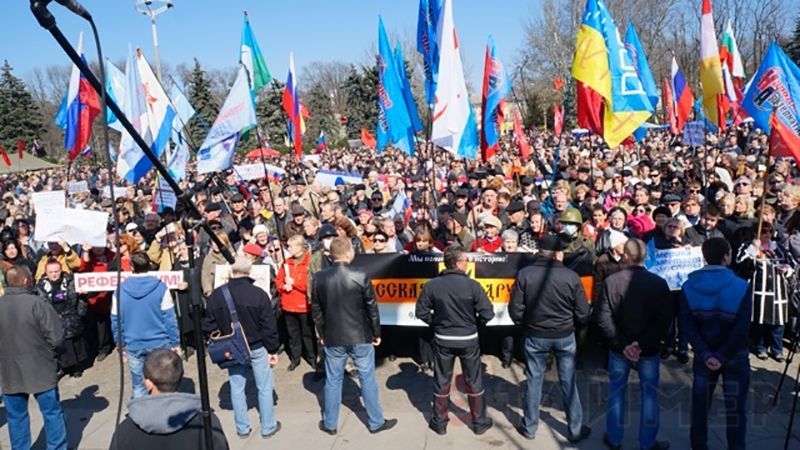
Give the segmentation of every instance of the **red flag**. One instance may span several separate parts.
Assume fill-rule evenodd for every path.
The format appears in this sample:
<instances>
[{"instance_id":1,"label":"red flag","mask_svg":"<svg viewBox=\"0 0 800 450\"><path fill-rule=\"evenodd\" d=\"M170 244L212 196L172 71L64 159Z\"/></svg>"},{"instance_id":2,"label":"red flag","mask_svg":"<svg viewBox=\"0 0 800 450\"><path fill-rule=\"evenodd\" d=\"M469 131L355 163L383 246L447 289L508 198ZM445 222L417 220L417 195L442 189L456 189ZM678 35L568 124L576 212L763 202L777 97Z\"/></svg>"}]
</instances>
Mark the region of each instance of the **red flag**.
<instances>
[{"instance_id":1,"label":"red flag","mask_svg":"<svg viewBox=\"0 0 800 450\"><path fill-rule=\"evenodd\" d=\"M0 147L0 156L2 156L2 158L7 167L11 167L11 162L9 156L5 147Z\"/></svg>"},{"instance_id":2,"label":"red flag","mask_svg":"<svg viewBox=\"0 0 800 450\"><path fill-rule=\"evenodd\" d=\"M22 160L25 147L26 147L25 142L21 139L19 139L17 143L18 153L19 159Z\"/></svg>"},{"instance_id":3,"label":"red flag","mask_svg":"<svg viewBox=\"0 0 800 450\"><path fill-rule=\"evenodd\" d=\"M564 112L562 107L555 103L553 107L554 111L554 132L556 137L560 136L563 130Z\"/></svg>"},{"instance_id":4,"label":"red flag","mask_svg":"<svg viewBox=\"0 0 800 450\"><path fill-rule=\"evenodd\" d=\"M563 80L559 77L555 77L553 80L553 84L556 91L561 91L563 88Z\"/></svg>"},{"instance_id":5,"label":"red flag","mask_svg":"<svg viewBox=\"0 0 800 450\"><path fill-rule=\"evenodd\" d=\"M361 140L364 145L369 148L375 149L377 145L376 139L370 134L366 128L361 128Z\"/></svg>"},{"instance_id":6,"label":"red flag","mask_svg":"<svg viewBox=\"0 0 800 450\"><path fill-rule=\"evenodd\" d=\"M577 102L577 122L579 127L587 129L599 136L603 136L603 97L595 91L581 82L577 82Z\"/></svg>"},{"instance_id":7,"label":"red flag","mask_svg":"<svg viewBox=\"0 0 800 450\"><path fill-rule=\"evenodd\" d=\"M529 144L522 125L522 121L518 110L514 110L514 138L516 143L519 148L521 158L526 159L530 156L531 152L531 148Z\"/></svg>"},{"instance_id":8,"label":"red flag","mask_svg":"<svg viewBox=\"0 0 800 450\"><path fill-rule=\"evenodd\" d=\"M669 78L665 77L663 83L663 105L665 110L665 114L669 127L671 133L676 134L678 133L677 122L677 118L671 84Z\"/></svg>"},{"instance_id":9,"label":"red flag","mask_svg":"<svg viewBox=\"0 0 800 450\"><path fill-rule=\"evenodd\" d=\"M771 130L769 142L769 150L770 156L777 157L794 157L796 162L800 163L800 137L792 129L788 127L781 121L773 110L770 119L770 124Z\"/></svg>"}]
</instances>

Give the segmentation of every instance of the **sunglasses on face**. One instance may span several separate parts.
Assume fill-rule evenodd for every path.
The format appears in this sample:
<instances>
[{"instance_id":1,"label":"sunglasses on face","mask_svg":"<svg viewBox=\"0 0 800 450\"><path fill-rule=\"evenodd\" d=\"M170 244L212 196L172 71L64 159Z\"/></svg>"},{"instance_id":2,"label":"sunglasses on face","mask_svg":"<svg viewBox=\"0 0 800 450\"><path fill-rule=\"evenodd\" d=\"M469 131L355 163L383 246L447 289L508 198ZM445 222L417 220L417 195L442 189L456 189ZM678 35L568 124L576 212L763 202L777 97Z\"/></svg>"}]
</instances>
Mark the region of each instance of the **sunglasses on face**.
<instances>
[{"instance_id":1,"label":"sunglasses on face","mask_svg":"<svg viewBox=\"0 0 800 450\"><path fill-rule=\"evenodd\" d=\"M270 253L278 253L279 251L279 249L275 248L269 248L268 251Z\"/></svg>"},{"instance_id":2,"label":"sunglasses on face","mask_svg":"<svg viewBox=\"0 0 800 450\"><path fill-rule=\"evenodd\" d=\"M220 226L210 226L211 230L216 231L222 230L222 227Z\"/></svg>"},{"instance_id":3,"label":"sunglasses on face","mask_svg":"<svg viewBox=\"0 0 800 450\"><path fill-rule=\"evenodd\" d=\"M383 243L387 242L386 239L382 238L375 238L374 241L376 243Z\"/></svg>"}]
</instances>

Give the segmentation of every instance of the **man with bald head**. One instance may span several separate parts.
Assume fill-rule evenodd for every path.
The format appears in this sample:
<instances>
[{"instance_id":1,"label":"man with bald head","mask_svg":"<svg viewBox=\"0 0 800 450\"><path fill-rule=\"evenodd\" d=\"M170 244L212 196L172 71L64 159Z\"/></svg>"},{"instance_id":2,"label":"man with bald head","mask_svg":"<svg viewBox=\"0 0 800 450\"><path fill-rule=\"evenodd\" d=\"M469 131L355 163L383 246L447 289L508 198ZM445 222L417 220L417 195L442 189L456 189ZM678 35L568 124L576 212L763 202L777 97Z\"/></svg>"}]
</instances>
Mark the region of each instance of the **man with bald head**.
<instances>
[{"instance_id":1,"label":"man with bald head","mask_svg":"<svg viewBox=\"0 0 800 450\"><path fill-rule=\"evenodd\" d=\"M669 449L669 443L656 441L659 425L659 412L658 397L661 343L665 337L673 316L671 294L667 281L645 269L646 244L638 239L632 239L625 242L623 258L629 267L611 275L605 280L596 310L599 327L609 342L609 360L608 364L609 380L608 409L606 419L606 433L602 441L611 449L620 449L626 422L624 415L627 383L631 368L638 369L641 388L641 405L639 435L640 449Z\"/></svg>"}]
</instances>

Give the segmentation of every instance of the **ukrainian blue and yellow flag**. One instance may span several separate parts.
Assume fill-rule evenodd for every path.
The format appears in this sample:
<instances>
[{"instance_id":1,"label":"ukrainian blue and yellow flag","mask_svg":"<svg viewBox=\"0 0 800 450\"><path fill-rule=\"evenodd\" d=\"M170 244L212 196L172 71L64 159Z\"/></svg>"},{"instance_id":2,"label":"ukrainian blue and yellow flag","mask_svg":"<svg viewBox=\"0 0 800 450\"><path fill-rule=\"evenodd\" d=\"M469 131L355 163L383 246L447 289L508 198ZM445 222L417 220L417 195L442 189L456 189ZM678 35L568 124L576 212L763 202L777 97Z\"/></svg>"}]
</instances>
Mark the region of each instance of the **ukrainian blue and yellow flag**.
<instances>
[{"instance_id":1,"label":"ukrainian blue and yellow flag","mask_svg":"<svg viewBox=\"0 0 800 450\"><path fill-rule=\"evenodd\" d=\"M587 0L582 22L577 34L576 49L572 69L572 76L601 95L605 99L603 136L609 147L616 147L630 135L653 114L654 109L646 94L632 57L620 39L617 28L603 0Z\"/></svg>"}]
</instances>

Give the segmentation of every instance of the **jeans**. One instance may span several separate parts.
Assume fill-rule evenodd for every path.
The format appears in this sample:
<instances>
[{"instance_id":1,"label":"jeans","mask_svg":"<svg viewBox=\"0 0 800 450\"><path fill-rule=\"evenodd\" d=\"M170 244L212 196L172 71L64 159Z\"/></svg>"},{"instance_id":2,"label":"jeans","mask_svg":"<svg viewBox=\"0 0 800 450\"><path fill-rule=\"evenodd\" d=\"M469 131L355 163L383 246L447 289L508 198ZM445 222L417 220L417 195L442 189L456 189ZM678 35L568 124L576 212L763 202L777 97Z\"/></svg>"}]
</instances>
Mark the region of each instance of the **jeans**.
<instances>
[{"instance_id":1,"label":"jeans","mask_svg":"<svg viewBox=\"0 0 800 450\"><path fill-rule=\"evenodd\" d=\"M44 426L48 450L66 450L68 444L65 417L60 403L58 389L53 388L34 395L44 420ZM29 450L31 446L30 424L28 410L28 402L29 394L23 393L21 394L3 394L6 409L11 449L16 450Z\"/></svg>"},{"instance_id":2,"label":"jeans","mask_svg":"<svg viewBox=\"0 0 800 450\"><path fill-rule=\"evenodd\" d=\"M149 395L144 383L143 367L146 358L151 351L156 349L150 349L152 350L128 351L127 349L125 353L127 358L131 378L132 392L132 398L137 398Z\"/></svg>"},{"instance_id":3,"label":"jeans","mask_svg":"<svg viewBox=\"0 0 800 450\"><path fill-rule=\"evenodd\" d=\"M250 434L250 425L246 395L246 379L248 370L252 370L257 389L258 407L260 422L260 431L262 435L268 435L276 429L277 423L274 417L273 382L273 371L268 362L268 353L265 347L251 350L251 366L237 365L228 368L231 399L233 408L236 432L241 435Z\"/></svg>"},{"instance_id":4,"label":"jeans","mask_svg":"<svg viewBox=\"0 0 800 450\"><path fill-rule=\"evenodd\" d=\"M323 424L328 430L336 430L338 426L338 419L341 400L345 365L349 356L354 362L358 375L361 388L361 394L368 417L368 426L370 430L375 430L381 427L385 421L379 399L377 382L375 376L374 346L370 344L360 344L351 346L324 346L326 375L324 391Z\"/></svg>"},{"instance_id":5,"label":"jeans","mask_svg":"<svg viewBox=\"0 0 800 450\"><path fill-rule=\"evenodd\" d=\"M746 402L750 377L750 365L748 359L744 358L737 361L730 361L719 370L712 372L705 365L703 361L696 360L694 366L694 379L692 389L691 423L690 438L692 449L697 450L707 450L708 422L709 411L714 391L720 376L722 376L726 423L727 448L731 450L745 449L747 419Z\"/></svg>"},{"instance_id":6,"label":"jeans","mask_svg":"<svg viewBox=\"0 0 800 450\"><path fill-rule=\"evenodd\" d=\"M534 436L538 427L542 387L546 368L546 359L551 350L555 354L560 385L568 422L570 436L579 436L582 426L583 414L576 382L575 364L576 346L574 333L564 338L544 338L529 336L525 337L526 376L525 411L522 426L528 435Z\"/></svg>"},{"instance_id":7,"label":"jeans","mask_svg":"<svg viewBox=\"0 0 800 450\"><path fill-rule=\"evenodd\" d=\"M758 353L768 353L773 356L781 355L783 352L783 344L784 326L753 324L753 332L755 335L756 349Z\"/></svg>"},{"instance_id":8,"label":"jeans","mask_svg":"<svg viewBox=\"0 0 800 450\"><path fill-rule=\"evenodd\" d=\"M430 425L437 429L445 429L449 420L448 415L452 375L456 358L458 358L462 369L471 418L471 424L474 430L484 429L491 424L486 412L486 404L484 400L484 389L482 385L480 350L477 338L475 342L464 347L451 347L442 345L434 340L434 407Z\"/></svg>"},{"instance_id":9,"label":"jeans","mask_svg":"<svg viewBox=\"0 0 800 450\"><path fill-rule=\"evenodd\" d=\"M631 367L638 369L641 389L641 401L639 435L640 449L651 449L655 444L659 426L659 411L658 396L660 361L660 355L641 357L638 363L632 363L622 355L610 350L608 367L609 377L608 412L606 418L606 432L611 443L619 446L623 439L624 429L627 424L624 415L625 411L626 391Z\"/></svg>"}]
</instances>

